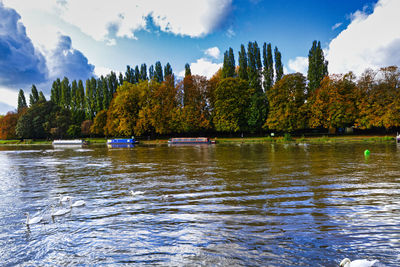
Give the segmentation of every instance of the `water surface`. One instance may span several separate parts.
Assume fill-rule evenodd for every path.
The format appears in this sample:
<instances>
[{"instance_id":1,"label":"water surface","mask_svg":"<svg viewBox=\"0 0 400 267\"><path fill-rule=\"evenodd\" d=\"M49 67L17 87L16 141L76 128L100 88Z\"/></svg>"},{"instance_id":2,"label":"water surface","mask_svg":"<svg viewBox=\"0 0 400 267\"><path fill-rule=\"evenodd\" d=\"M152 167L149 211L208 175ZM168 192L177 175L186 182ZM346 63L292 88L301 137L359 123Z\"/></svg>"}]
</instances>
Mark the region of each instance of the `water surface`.
<instances>
[{"instance_id":1,"label":"water surface","mask_svg":"<svg viewBox=\"0 0 400 267\"><path fill-rule=\"evenodd\" d=\"M174 265L323 266L336 266L345 257L352 259L363 258L378 259L383 266L396 266L400 260L400 148L390 144L280 145L274 144L174 146L138 146L128 149L110 149L104 146L96 146L85 148L55 148L48 146L0 147L0 262L2 266L85 265L142 265L147 264ZM52 206L59 210L58 194L73 196L73 200L86 200L86 206L72 209L71 214L53 219L50 215ZM32 215L44 215L43 223L25 226L25 211ZM370 158L365 158L363 152L367 147L371 152Z\"/></svg>"}]
</instances>

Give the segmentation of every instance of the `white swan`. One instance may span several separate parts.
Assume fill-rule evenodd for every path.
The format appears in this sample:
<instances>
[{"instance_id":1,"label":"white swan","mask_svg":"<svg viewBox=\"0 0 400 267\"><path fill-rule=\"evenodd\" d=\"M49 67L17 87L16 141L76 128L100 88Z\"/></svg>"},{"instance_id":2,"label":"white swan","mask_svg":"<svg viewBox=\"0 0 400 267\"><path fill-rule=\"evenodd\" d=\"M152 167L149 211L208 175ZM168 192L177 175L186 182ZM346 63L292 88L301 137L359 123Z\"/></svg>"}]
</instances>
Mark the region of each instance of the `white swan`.
<instances>
[{"instance_id":1,"label":"white swan","mask_svg":"<svg viewBox=\"0 0 400 267\"><path fill-rule=\"evenodd\" d=\"M141 195L145 193L144 191L135 191L131 190L130 193L133 197L134 196Z\"/></svg>"},{"instance_id":2,"label":"white swan","mask_svg":"<svg viewBox=\"0 0 400 267\"><path fill-rule=\"evenodd\" d=\"M339 266L342 267L369 267L374 265L379 260L374 260L370 261L365 259L350 261L350 259L346 258L341 261Z\"/></svg>"},{"instance_id":3,"label":"white swan","mask_svg":"<svg viewBox=\"0 0 400 267\"><path fill-rule=\"evenodd\" d=\"M71 197L67 195L68 196L63 196L60 194L59 193L59 198L61 203L64 202L71 200Z\"/></svg>"},{"instance_id":4,"label":"white swan","mask_svg":"<svg viewBox=\"0 0 400 267\"><path fill-rule=\"evenodd\" d=\"M54 212L54 208L52 206L52 211L51 215L52 217L57 216L61 216L71 212L71 208L67 209L66 208L58 210Z\"/></svg>"},{"instance_id":5,"label":"white swan","mask_svg":"<svg viewBox=\"0 0 400 267\"><path fill-rule=\"evenodd\" d=\"M71 198L69 201L70 203L70 207L78 207L83 206L87 203L85 201L81 200L79 200L73 203L71 202Z\"/></svg>"},{"instance_id":6,"label":"white swan","mask_svg":"<svg viewBox=\"0 0 400 267\"><path fill-rule=\"evenodd\" d=\"M27 212L24 214L27 216L26 223L28 225L39 223L41 220L42 222L43 217L42 216L38 216L31 219L30 220L29 213Z\"/></svg>"}]
</instances>

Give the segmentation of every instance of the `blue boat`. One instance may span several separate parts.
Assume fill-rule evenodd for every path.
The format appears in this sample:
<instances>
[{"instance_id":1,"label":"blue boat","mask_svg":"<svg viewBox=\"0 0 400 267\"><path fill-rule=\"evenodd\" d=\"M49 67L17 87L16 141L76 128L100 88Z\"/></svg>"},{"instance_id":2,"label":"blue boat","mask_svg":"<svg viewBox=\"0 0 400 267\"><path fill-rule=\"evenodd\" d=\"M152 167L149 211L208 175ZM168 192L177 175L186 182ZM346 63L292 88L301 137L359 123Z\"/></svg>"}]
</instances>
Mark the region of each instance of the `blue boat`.
<instances>
[{"instance_id":1,"label":"blue boat","mask_svg":"<svg viewBox=\"0 0 400 267\"><path fill-rule=\"evenodd\" d=\"M129 138L127 139L108 139L107 142L108 145L127 145L136 144L139 142L137 141L133 138Z\"/></svg>"}]
</instances>

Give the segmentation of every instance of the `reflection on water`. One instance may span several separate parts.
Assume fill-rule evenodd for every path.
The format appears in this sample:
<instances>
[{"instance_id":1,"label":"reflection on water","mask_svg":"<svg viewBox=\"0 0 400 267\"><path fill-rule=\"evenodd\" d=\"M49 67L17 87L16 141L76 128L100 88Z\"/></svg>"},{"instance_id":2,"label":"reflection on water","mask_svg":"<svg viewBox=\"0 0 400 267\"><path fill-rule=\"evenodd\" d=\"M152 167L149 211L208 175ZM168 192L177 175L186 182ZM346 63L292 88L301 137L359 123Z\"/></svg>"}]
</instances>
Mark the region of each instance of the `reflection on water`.
<instances>
[{"instance_id":1,"label":"reflection on water","mask_svg":"<svg viewBox=\"0 0 400 267\"><path fill-rule=\"evenodd\" d=\"M337 145L258 145L165 146L140 146L112 149L101 146L74 149L31 146L27 147L0 147L0 264L5 265L88 265L117 264L208 265L336 266L344 257L378 259L386 266L396 266L400 255L400 183L399 149L394 145L367 145L372 154L366 159L363 154L366 145L357 144ZM58 194L73 196L73 201L84 200L87 205L72 209L70 214L52 219L51 208L60 209ZM25 227L25 211L32 216L43 215L45 222Z\"/></svg>"}]
</instances>

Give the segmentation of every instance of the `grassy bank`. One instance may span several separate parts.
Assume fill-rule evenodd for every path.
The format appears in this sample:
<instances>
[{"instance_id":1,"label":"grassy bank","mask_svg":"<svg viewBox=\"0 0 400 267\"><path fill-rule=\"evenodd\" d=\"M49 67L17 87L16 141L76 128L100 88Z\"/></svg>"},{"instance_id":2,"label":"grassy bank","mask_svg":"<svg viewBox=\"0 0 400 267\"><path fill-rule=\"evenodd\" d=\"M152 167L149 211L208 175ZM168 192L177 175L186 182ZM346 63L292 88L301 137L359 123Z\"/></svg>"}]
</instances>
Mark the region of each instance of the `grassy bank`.
<instances>
[{"instance_id":1,"label":"grassy bank","mask_svg":"<svg viewBox=\"0 0 400 267\"><path fill-rule=\"evenodd\" d=\"M211 140L216 140L218 144L241 143L311 143L309 144L318 143L391 143L395 142L395 137L391 136L357 136L353 135L343 136L333 136L311 137L292 137L288 135L277 137L255 137L233 138L216 138ZM0 140L0 145L51 145L53 141L43 140L36 140L26 139L24 140ZM167 144L168 139L142 140L139 139L140 144L156 145L163 144ZM106 138L86 138L85 140L89 141L91 145L92 144L106 144Z\"/></svg>"}]
</instances>

